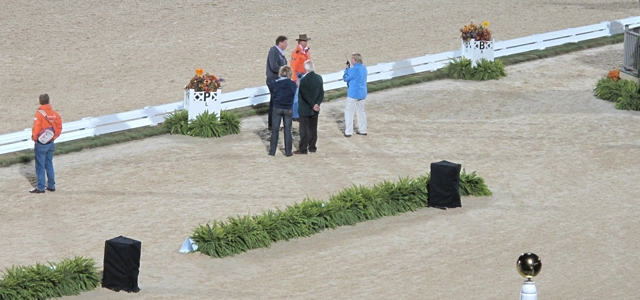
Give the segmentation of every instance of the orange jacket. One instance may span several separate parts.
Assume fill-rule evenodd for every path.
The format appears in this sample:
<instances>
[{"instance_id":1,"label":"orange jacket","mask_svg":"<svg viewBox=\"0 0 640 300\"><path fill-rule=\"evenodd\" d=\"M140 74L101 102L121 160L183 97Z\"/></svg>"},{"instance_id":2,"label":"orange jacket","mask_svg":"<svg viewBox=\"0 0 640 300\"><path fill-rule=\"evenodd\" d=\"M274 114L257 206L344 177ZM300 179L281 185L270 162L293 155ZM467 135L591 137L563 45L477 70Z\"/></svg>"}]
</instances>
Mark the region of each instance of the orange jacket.
<instances>
[{"instance_id":1,"label":"orange jacket","mask_svg":"<svg viewBox=\"0 0 640 300\"><path fill-rule=\"evenodd\" d=\"M291 61L290 65L293 72L292 80L297 81L297 73L307 74L304 67L304 62L311 59L309 48L304 49L299 45L297 45L295 50L292 53Z\"/></svg>"},{"instance_id":2,"label":"orange jacket","mask_svg":"<svg viewBox=\"0 0 640 300\"><path fill-rule=\"evenodd\" d=\"M54 136L53 140L59 137L62 131L62 118L57 112L53 110L49 104L39 106L38 110L43 110L47 116L46 120L44 116L40 111L35 112L34 124L32 130L32 140L37 141L39 135L45 128L53 126L54 130Z\"/></svg>"}]
</instances>

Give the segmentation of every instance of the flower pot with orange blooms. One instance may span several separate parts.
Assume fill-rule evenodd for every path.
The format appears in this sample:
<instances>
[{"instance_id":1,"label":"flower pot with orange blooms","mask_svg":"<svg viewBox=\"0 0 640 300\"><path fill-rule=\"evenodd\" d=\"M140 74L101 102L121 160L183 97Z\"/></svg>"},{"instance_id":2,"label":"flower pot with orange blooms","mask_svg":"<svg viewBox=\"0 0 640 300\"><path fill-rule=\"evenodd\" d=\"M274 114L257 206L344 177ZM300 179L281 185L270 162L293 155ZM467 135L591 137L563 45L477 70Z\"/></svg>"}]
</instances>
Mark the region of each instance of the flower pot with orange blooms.
<instances>
[{"instance_id":1,"label":"flower pot with orange blooms","mask_svg":"<svg viewBox=\"0 0 640 300\"><path fill-rule=\"evenodd\" d=\"M222 91L221 88L221 83L224 82L224 78L219 78L212 74L208 73L203 74L203 69L197 69L195 75L185 87L184 102L184 108L188 110L189 114L189 120L193 120L197 116L206 111L210 113L216 113L219 117L221 106L219 98Z\"/></svg>"},{"instance_id":2,"label":"flower pot with orange blooms","mask_svg":"<svg viewBox=\"0 0 640 300\"><path fill-rule=\"evenodd\" d=\"M462 56L471 60L472 62L472 66L475 66L477 61L483 58L492 61L494 60L494 41L492 37L492 34L489 28L489 22L486 21L481 24L476 24L472 22L460 29L462 45Z\"/></svg>"}]
</instances>

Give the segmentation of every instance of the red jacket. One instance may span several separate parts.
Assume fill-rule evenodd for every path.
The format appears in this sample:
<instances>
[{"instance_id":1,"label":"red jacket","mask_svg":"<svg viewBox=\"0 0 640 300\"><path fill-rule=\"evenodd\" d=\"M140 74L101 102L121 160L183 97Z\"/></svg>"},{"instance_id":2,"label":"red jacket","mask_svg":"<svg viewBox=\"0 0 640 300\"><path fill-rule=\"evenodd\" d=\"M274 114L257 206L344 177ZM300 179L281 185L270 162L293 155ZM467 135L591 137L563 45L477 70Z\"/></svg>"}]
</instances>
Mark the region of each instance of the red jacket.
<instances>
[{"instance_id":1,"label":"red jacket","mask_svg":"<svg viewBox=\"0 0 640 300\"><path fill-rule=\"evenodd\" d=\"M59 137L62 131L62 118L57 112L53 110L49 104L45 104L40 106L35 114L34 123L32 130L32 140L37 141L39 135L42 131L48 127L54 127L54 136L53 140ZM47 116L46 119L40 110L44 111Z\"/></svg>"},{"instance_id":2,"label":"red jacket","mask_svg":"<svg viewBox=\"0 0 640 300\"><path fill-rule=\"evenodd\" d=\"M290 63L292 71L293 71L292 80L297 82L297 73L307 74L304 67L304 62L311 59L309 48L304 49L299 45L297 45L295 50L292 52L291 63Z\"/></svg>"}]
</instances>

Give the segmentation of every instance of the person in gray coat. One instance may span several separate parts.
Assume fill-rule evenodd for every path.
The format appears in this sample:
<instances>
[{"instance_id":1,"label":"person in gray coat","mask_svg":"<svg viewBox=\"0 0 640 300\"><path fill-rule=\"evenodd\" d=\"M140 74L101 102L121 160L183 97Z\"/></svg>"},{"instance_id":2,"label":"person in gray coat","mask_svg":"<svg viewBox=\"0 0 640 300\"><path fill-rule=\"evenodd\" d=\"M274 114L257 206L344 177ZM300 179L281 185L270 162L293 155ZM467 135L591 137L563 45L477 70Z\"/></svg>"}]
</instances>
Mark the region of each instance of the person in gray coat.
<instances>
[{"instance_id":1,"label":"person in gray coat","mask_svg":"<svg viewBox=\"0 0 640 300\"><path fill-rule=\"evenodd\" d=\"M276 38L275 45L270 48L267 59L266 68L266 82L267 86L275 81L279 79L279 72L281 67L287 65L287 60L284 51L287 47L287 40L286 36L281 35ZM268 113L268 127L271 131L272 123L273 100L273 95L270 93L270 97Z\"/></svg>"}]
</instances>

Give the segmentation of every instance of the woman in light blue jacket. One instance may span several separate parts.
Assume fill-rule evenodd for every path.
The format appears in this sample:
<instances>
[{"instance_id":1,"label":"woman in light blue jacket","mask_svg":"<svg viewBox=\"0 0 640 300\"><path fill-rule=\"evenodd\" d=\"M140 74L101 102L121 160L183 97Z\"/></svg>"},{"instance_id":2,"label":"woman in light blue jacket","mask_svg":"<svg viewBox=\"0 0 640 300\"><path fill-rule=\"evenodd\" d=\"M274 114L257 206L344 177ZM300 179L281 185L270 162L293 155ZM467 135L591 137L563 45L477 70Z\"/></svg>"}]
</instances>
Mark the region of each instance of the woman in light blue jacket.
<instances>
[{"instance_id":1,"label":"woman in light blue jacket","mask_svg":"<svg viewBox=\"0 0 640 300\"><path fill-rule=\"evenodd\" d=\"M362 56L358 53L353 53L349 64L347 61L347 67L344 72L343 79L347 84L348 88L347 93L347 98L345 108L345 129L344 136L348 138L352 136L353 131L354 109L358 120L358 130L356 134L367 136L367 123L365 109L365 104L367 93L367 68L363 65Z\"/></svg>"}]
</instances>

